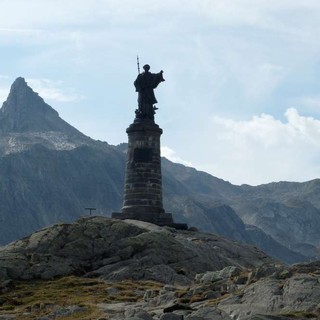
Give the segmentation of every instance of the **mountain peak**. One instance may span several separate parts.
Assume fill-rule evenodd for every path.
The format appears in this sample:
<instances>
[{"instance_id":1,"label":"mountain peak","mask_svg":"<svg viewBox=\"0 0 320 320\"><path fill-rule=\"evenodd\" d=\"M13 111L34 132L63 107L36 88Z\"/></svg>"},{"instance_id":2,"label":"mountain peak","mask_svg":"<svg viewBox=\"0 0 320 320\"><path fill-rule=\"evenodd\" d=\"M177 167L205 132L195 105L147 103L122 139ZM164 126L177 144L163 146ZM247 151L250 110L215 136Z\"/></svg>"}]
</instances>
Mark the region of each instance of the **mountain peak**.
<instances>
[{"instance_id":1,"label":"mountain peak","mask_svg":"<svg viewBox=\"0 0 320 320\"><path fill-rule=\"evenodd\" d=\"M23 77L19 77L13 82L13 86L16 86L27 85L27 83Z\"/></svg>"},{"instance_id":2,"label":"mountain peak","mask_svg":"<svg viewBox=\"0 0 320 320\"><path fill-rule=\"evenodd\" d=\"M13 82L7 99L3 104L0 110L0 133L13 133L36 132L50 132L55 131L70 134L82 135L80 132L60 118L58 112L50 106L35 92L28 85L23 77L19 77Z\"/></svg>"}]
</instances>

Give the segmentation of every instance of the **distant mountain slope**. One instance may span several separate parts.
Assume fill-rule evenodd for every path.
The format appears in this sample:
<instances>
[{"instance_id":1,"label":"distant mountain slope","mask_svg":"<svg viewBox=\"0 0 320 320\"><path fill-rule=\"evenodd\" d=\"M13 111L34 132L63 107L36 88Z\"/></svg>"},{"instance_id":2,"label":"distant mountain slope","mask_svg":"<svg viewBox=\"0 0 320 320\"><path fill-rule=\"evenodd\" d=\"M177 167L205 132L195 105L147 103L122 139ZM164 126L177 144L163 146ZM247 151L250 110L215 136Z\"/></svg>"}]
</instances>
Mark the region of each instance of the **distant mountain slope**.
<instances>
[{"instance_id":1,"label":"distant mountain slope","mask_svg":"<svg viewBox=\"0 0 320 320\"><path fill-rule=\"evenodd\" d=\"M42 227L58 222L70 222L87 213L85 207L97 207L95 214L108 215L122 207L125 159L125 144L115 147L103 142L95 141L86 136L60 118L57 112L43 101L27 84L23 78L18 78L13 84L9 95L0 112L0 245L24 236ZM313 257L317 253L319 222L319 181L315 180L303 184L293 183L270 184L256 187L245 186L236 186L203 172L162 159L163 177L164 204L167 211L172 212L177 220L188 224L206 232L213 232L240 241L258 245L274 257L290 263ZM294 231L287 240L287 233L291 226ZM254 225L254 230L248 226L244 224Z\"/></svg>"},{"instance_id":2,"label":"distant mountain slope","mask_svg":"<svg viewBox=\"0 0 320 320\"><path fill-rule=\"evenodd\" d=\"M187 214L180 210L179 203L174 206L175 211L189 218L185 222L195 221L204 229L211 224L205 219L201 219L201 212L207 212L213 204L222 204L231 206L245 224L255 226L282 245L298 253L312 258L319 255L320 235L318 231L320 227L320 178L303 183L289 182L281 182L262 185L255 187L246 185L236 186L203 172L177 164L172 164L168 161L163 161L163 167L169 171L170 181L178 181L185 189L180 188L184 195L188 192L192 197L192 210ZM164 190L170 204L175 203L176 197L174 191L168 186ZM202 208L194 209L195 203L201 203ZM197 219L193 216L197 210ZM257 241L254 235L253 243ZM271 244L265 244L266 249ZM263 239L268 240L264 235ZM183 209L188 212L188 208Z\"/></svg>"},{"instance_id":3,"label":"distant mountain slope","mask_svg":"<svg viewBox=\"0 0 320 320\"><path fill-rule=\"evenodd\" d=\"M82 215L86 214L85 207L97 207L96 214L110 214L110 212L118 209L122 199L124 157L119 153L112 151L108 148L102 149L85 146L66 151L56 151L48 149L40 145L36 146L22 153L11 154L1 159L0 164L0 188L1 192L0 211L1 228L0 237L0 242L5 243L22 237L42 227L58 222L70 222Z\"/></svg>"}]
</instances>

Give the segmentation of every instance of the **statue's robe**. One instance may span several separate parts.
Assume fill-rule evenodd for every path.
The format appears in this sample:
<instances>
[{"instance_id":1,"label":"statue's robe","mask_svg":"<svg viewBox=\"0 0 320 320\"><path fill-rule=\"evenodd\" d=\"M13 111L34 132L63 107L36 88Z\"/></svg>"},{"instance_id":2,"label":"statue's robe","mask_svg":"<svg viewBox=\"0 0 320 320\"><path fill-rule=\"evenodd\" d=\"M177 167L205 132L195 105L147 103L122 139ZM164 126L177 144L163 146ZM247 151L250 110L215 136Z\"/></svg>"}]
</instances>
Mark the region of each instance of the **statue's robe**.
<instances>
[{"instance_id":1,"label":"statue's robe","mask_svg":"<svg viewBox=\"0 0 320 320\"><path fill-rule=\"evenodd\" d=\"M160 82L164 81L162 72L154 74L149 72L145 72L138 75L137 79L134 81L134 85L138 94L138 101L139 111L141 112L142 116L146 116L148 118L152 118L154 113L153 106L157 101L153 90L157 87Z\"/></svg>"}]
</instances>

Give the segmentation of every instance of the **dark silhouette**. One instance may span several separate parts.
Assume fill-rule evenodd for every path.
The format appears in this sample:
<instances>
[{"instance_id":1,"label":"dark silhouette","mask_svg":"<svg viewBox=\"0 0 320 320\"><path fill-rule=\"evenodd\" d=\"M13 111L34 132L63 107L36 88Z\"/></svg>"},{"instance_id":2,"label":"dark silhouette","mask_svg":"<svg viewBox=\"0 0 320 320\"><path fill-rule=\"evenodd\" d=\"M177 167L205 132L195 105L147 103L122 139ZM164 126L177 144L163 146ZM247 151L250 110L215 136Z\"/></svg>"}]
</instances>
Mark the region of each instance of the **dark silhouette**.
<instances>
[{"instance_id":1,"label":"dark silhouette","mask_svg":"<svg viewBox=\"0 0 320 320\"><path fill-rule=\"evenodd\" d=\"M144 67L143 65L144 72L138 75L138 76L134 83L136 90L138 93L138 108L136 111L136 119L146 119L154 121L154 114L157 109L154 105L157 101L154 94L154 90L159 84L161 82L166 81L163 77L163 72L162 70L158 73L155 74L150 72L149 73L150 67L147 63Z\"/></svg>"}]
</instances>

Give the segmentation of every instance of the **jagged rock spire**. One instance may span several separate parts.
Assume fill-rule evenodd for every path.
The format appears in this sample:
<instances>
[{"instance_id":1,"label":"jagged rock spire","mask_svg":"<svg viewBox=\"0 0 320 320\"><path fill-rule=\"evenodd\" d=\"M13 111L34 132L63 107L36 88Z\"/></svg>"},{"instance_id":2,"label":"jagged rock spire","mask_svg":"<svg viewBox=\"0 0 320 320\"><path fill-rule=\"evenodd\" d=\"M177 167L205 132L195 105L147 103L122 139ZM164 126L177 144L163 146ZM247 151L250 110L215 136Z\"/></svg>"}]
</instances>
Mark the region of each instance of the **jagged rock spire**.
<instances>
[{"instance_id":1,"label":"jagged rock spire","mask_svg":"<svg viewBox=\"0 0 320 320\"><path fill-rule=\"evenodd\" d=\"M83 135L77 130L60 118L58 112L50 106L35 92L28 85L24 78L18 77L13 83L9 94L0 111L0 132L4 133L13 132L21 133L22 132L39 132L56 131Z\"/></svg>"}]
</instances>

